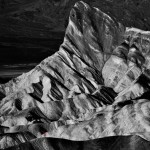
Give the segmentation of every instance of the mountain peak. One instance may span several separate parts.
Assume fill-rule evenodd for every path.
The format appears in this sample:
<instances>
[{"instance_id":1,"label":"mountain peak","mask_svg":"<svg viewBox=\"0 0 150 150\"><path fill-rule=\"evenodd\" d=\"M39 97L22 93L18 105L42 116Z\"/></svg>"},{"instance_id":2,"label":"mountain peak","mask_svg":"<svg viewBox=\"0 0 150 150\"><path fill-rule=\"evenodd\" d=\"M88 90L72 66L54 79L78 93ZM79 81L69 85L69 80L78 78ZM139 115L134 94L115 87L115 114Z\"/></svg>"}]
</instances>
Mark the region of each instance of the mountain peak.
<instances>
[{"instance_id":1,"label":"mountain peak","mask_svg":"<svg viewBox=\"0 0 150 150\"><path fill-rule=\"evenodd\" d=\"M149 77L146 73L149 69L148 42L145 52L143 49L145 41L149 40L149 33L135 28L127 28L97 8L91 6L81 1L76 3L70 12L69 21L65 34L64 40L59 49L56 53L43 60L42 62L29 72L22 75L0 86L1 95L2 99L0 105L1 138L0 143L1 148L5 148L13 146L18 144L10 134L15 134L20 143L24 143L28 141L35 141L41 138L46 137L61 138L76 141L84 141L113 136L119 136L136 135L150 141L149 130L149 100L142 95L150 90L148 83L140 84L139 79L142 78L149 82ZM130 51L133 44L137 47L134 52ZM144 56L144 60L141 66L138 65ZM127 45L121 44L128 40ZM143 42L142 45L138 45L140 40ZM6 141L9 137L9 142Z\"/></svg>"}]
</instances>

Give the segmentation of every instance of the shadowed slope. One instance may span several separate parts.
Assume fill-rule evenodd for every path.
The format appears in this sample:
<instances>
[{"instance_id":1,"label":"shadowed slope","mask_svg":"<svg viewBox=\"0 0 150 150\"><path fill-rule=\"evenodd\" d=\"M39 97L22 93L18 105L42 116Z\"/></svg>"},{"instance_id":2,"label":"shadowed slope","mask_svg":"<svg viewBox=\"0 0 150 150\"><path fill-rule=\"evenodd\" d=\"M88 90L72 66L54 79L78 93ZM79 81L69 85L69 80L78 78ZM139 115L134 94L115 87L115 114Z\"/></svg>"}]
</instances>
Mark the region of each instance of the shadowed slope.
<instances>
[{"instance_id":1,"label":"shadowed slope","mask_svg":"<svg viewBox=\"0 0 150 150\"><path fill-rule=\"evenodd\" d=\"M8 150L14 150L18 148L21 150L43 150L47 149L52 150L71 150L69 149L76 150L137 150L135 149L142 150L149 150L150 144L150 142L148 142L136 136L127 136L125 137L110 137L101 139L97 139L88 141L73 141L61 139L49 138L44 138L38 139L28 142L9 148L5 149Z\"/></svg>"}]
</instances>

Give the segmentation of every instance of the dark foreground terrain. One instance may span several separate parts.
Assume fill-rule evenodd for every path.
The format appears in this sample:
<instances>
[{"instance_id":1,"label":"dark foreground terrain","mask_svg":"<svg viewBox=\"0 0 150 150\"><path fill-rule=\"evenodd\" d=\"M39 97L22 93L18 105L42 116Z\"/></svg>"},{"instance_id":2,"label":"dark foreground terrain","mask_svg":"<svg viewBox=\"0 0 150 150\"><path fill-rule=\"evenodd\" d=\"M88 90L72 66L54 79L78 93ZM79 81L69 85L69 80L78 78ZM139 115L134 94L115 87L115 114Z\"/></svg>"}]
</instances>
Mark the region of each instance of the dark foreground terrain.
<instances>
[{"instance_id":1,"label":"dark foreground terrain","mask_svg":"<svg viewBox=\"0 0 150 150\"><path fill-rule=\"evenodd\" d=\"M107 138L99 139L88 141L71 141L63 139L49 138L43 138L37 141L35 140L31 142L27 142L19 145L20 146L8 148L5 150L17 150L15 149L24 150L45 150L47 146L48 150L149 150L150 144L150 143L136 136L127 136L125 137L111 137Z\"/></svg>"}]
</instances>

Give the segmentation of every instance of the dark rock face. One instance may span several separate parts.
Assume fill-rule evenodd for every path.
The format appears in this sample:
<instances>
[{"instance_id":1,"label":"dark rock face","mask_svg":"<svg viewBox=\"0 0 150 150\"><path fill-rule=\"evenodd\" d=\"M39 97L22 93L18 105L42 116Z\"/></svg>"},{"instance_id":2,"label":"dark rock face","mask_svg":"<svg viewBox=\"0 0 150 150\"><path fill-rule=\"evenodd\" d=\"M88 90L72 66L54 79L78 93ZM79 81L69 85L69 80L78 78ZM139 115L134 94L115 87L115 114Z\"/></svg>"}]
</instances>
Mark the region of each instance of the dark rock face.
<instances>
[{"instance_id":1,"label":"dark rock face","mask_svg":"<svg viewBox=\"0 0 150 150\"><path fill-rule=\"evenodd\" d=\"M0 149L6 148L15 149L20 147L22 149L67 149L72 144L74 149L111 149L102 138L117 136L130 136L121 138L114 143L114 139L110 141L112 149L121 149L121 145L123 149L134 149L138 147L140 149L148 149L149 145L150 137L149 133L150 129L149 122L149 105L150 105L148 93L149 93L149 60L150 32L143 31L135 28L126 28L120 23L97 8L91 7L82 1L75 4L70 13L68 26L67 26L63 43L60 46L59 51L44 60L32 70L12 80L5 84L0 85L1 100L0 105L0 133ZM128 145L120 144L123 142L125 143L125 138ZM145 143L145 146L141 144L141 148L138 143ZM52 141L60 144L55 145ZM142 82L144 79L145 83Z\"/></svg>"}]
</instances>

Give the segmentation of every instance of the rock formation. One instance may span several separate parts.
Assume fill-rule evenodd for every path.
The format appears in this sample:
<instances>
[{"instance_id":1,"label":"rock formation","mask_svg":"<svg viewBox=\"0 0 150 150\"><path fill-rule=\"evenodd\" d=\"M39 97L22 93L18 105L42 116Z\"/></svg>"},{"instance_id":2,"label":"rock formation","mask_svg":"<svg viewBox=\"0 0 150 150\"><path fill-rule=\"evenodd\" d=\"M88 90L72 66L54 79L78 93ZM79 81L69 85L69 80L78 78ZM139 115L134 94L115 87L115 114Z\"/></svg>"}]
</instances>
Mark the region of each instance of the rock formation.
<instances>
[{"instance_id":1,"label":"rock formation","mask_svg":"<svg viewBox=\"0 0 150 150\"><path fill-rule=\"evenodd\" d=\"M150 142L149 110L150 112L149 92L149 60L150 32L144 31L134 28L127 28L97 8L92 7L81 1L76 3L70 12L69 21L65 34L64 40L59 49L56 53L42 61L42 62L29 72L22 75L12 80L5 84L0 85L0 94L1 98L0 107L0 149L12 147L25 142L35 146L37 142L49 138L59 138L76 141L84 141L113 136L125 136L136 135ZM41 148L49 145L44 144Z\"/></svg>"},{"instance_id":2,"label":"rock formation","mask_svg":"<svg viewBox=\"0 0 150 150\"><path fill-rule=\"evenodd\" d=\"M74 5L78 0L16 0L0 0L0 47L1 51L0 56L0 83L6 83L11 79L20 75L24 72L27 72L32 69L44 59L49 56L55 53L58 49L63 40L65 32L66 27L68 23L69 12ZM115 19L128 27L134 27L150 31L150 15L149 11L150 1L148 0L87 0L83 0L84 2L89 4L90 6L98 8L110 16L117 18Z\"/></svg>"}]
</instances>

